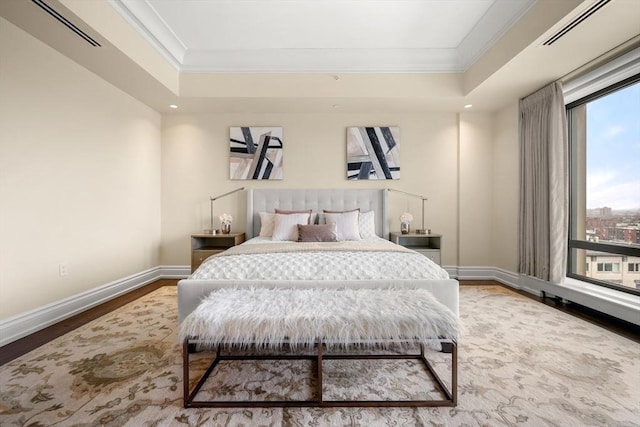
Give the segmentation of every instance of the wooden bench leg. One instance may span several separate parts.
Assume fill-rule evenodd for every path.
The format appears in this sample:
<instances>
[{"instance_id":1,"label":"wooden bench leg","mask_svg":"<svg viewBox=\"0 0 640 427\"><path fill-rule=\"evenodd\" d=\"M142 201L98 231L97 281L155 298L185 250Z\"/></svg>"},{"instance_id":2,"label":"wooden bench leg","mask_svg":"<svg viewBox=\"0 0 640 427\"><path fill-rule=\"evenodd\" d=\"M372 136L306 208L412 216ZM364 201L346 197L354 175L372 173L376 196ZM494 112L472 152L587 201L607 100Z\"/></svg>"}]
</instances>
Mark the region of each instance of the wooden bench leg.
<instances>
[{"instance_id":1,"label":"wooden bench leg","mask_svg":"<svg viewBox=\"0 0 640 427\"><path fill-rule=\"evenodd\" d=\"M215 358L209 367L197 383L193 390L190 390L189 368L190 363L189 356L191 346L195 344L189 344L189 339L186 339L183 344L183 408L194 407L193 400L202 387L209 376L221 359L220 354L220 349L216 347Z\"/></svg>"},{"instance_id":2,"label":"wooden bench leg","mask_svg":"<svg viewBox=\"0 0 640 427\"><path fill-rule=\"evenodd\" d=\"M188 339L183 342L182 354L183 358L183 407L186 408L188 407L189 395L190 391L189 382L189 355L190 351Z\"/></svg>"},{"instance_id":3,"label":"wooden bench leg","mask_svg":"<svg viewBox=\"0 0 640 427\"><path fill-rule=\"evenodd\" d=\"M323 344L320 339L316 344L317 350L317 371L316 375L317 387L317 400L321 405L323 401Z\"/></svg>"}]
</instances>

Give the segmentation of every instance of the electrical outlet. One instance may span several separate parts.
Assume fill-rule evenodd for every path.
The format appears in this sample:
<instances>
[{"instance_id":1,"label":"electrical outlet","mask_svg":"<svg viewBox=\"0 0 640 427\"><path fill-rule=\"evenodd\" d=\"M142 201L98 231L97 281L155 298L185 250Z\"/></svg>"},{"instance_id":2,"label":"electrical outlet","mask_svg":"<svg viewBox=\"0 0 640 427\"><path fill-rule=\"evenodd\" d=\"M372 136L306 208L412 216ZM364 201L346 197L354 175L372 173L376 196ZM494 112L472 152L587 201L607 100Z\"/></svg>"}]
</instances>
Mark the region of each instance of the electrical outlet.
<instances>
[{"instance_id":1,"label":"electrical outlet","mask_svg":"<svg viewBox=\"0 0 640 427\"><path fill-rule=\"evenodd\" d=\"M59 276L67 276L69 273L68 268L68 264L65 262L63 262L59 264Z\"/></svg>"}]
</instances>

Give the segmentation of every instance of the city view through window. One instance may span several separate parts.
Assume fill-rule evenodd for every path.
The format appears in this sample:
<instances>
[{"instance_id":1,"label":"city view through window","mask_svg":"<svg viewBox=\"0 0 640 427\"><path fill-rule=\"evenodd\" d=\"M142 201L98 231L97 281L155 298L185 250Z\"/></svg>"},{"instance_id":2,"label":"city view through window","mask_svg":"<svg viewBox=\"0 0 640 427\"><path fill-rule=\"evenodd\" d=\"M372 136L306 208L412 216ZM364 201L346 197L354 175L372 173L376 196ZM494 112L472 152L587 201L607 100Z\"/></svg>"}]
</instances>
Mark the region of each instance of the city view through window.
<instances>
[{"instance_id":1,"label":"city view through window","mask_svg":"<svg viewBox=\"0 0 640 427\"><path fill-rule=\"evenodd\" d=\"M586 153L584 168L577 167L578 173L573 179L584 179L584 184L573 185L574 191L583 192L583 196L576 198L582 203L573 203L574 210L586 209L584 213L572 212L575 224L572 233L574 239L606 244L607 252L594 247L587 249L571 249L577 252L573 258L578 262L573 267L575 273L620 287L640 289L640 82L631 85L577 107L575 113L579 118L574 123L585 124L586 129L572 129L576 133L584 135L584 141L578 142L578 151L582 146ZM610 244L638 250L622 250L618 253L612 252ZM582 137L573 135L574 140Z\"/></svg>"}]
</instances>

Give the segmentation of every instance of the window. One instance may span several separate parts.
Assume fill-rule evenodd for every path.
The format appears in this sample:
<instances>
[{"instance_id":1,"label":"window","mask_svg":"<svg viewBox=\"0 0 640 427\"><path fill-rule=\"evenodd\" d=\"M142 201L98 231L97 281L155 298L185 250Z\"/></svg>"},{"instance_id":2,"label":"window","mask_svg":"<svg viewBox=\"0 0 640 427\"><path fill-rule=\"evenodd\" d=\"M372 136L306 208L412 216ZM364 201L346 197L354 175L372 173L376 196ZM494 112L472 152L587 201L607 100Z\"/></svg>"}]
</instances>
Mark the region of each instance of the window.
<instances>
[{"instance_id":1,"label":"window","mask_svg":"<svg viewBox=\"0 0 640 427\"><path fill-rule=\"evenodd\" d=\"M628 272L640 272L640 74L634 74L616 83L567 104L570 148L570 234L568 242L568 276L604 286L640 295L636 273L629 276ZM589 271L587 260L592 264Z\"/></svg>"},{"instance_id":2,"label":"window","mask_svg":"<svg viewBox=\"0 0 640 427\"><path fill-rule=\"evenodd\" d=\"M620 271L619 264L617 263L598 263L597 266L597 271L600 272L610 272L619 273ZM610 279L611 281L615 281L616 280Z\"/></svg>"}]
</instances>

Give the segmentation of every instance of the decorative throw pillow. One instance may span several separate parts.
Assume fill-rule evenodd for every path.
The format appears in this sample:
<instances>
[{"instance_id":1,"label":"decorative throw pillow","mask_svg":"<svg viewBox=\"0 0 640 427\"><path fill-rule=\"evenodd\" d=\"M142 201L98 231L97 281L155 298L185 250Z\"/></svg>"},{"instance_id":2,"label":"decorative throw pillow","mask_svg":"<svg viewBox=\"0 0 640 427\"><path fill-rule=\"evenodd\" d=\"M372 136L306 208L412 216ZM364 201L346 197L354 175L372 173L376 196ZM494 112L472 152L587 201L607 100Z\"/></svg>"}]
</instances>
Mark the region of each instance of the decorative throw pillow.
<instances>
[{"instance_id":1,"label":"decorative throw pillow","mask_svg":"<svg viewBox=\"0 0 640 427\"><path fill-rule=\"evenodd\" d=\"M319 225L298 225L298 242L333 242L337 241L336 228L336 224L323 224Z\"/></svg>"},{"instance_id":2,"label":"decorative throw pillow","mask_svg":"<svg viewBox=\"0 0 640 427\"><path fill-rule=\"evenodd\" d=\"M318 224L326 224L326 218L325 214L328 213L343 213L356 211L360 211L360 208L354 208L356 209L339 211L337 210L331 210L323 209L323 213L318 213Z\"/></svg>"},{"instance_id":3,"label":"decorative throw pillow","mask_svg":"<svg viewBox=\"0 0 640 427\"><path fill-rule=\"evenodd\" d=\"M359 217L359 211L357 210L341 213L325 213L326 223L329 224L335 224L337 229L336 232L338 241L351 240L361 240L358 221Z\"/></svg>"},{"instance_id":4,"label":"decorative throw pillow","mask_svg":"<svg viewBox=\"0 0 640 427\"><path fill-rule=\"evenodd\" d=\"M291 214L296 214L307 213L310 215L309 218L309 224L315 223L315 214L313 214L311 209L305 210L285 210L277 208L275 210L276 215L277 214L282 214L286 215Z\"/></svg>"},{"instance_id":5,"label":"decorative throw pillow","mask_svg":"<svg viewBox=\"0 0 640 427\"><path fill-rule=\"evenodd\" d=\"M309 221L309 213L297 213L295 214L275 214L274 227L272 236L272 240L277 241L298 241L298 231L297 224L307 225Z\"/></svg>"},{"instance_id":6,"label":"decorative throw pillow","mask_svg":"<svg viewBox=\"0 0 640 427\"><path fill-rule=\"evenodd\" d=\"M365 212L360 212L359 219L359 227L360 235L362 239L370 238L376 236L375 222L374 211L369 211Z\"/></svg>"},{"instance_id":7,"label":"decorative throw pillow","mask_svg":"<svg viewBox=\"0 0 640 427\"><path fill-rule=\"evenodd\" d=\"M259 212L261 224L260 233L259 232L260 237L272 237L275 223L275 214L266 212Z\"/></svg>"}]
</instances>

